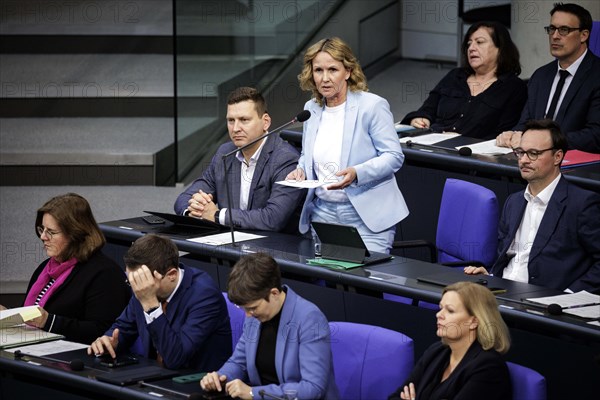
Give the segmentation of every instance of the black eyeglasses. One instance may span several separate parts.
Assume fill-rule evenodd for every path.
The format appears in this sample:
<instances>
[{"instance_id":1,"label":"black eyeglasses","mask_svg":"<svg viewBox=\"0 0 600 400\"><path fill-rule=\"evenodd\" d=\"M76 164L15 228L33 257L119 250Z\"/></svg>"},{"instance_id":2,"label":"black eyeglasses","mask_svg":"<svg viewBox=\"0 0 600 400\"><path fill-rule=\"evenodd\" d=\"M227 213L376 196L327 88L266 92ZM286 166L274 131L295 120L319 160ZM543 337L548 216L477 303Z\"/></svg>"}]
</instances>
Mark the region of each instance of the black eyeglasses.
<instances>
[{"instance_id":1,"label":"black eyeglasses","mask_svg":"<svg viewBox=\"0 0 600 400\"><path fill-rule=\"evenodd\" d=\"M573 28L565 26L557 27L556 27L552 25L551 25L543 27L548 35L552 35L558 30L560 36L566 36L572 32L578 30L582 30L582 28Z\"/></svg>"},{"instance_id":2,"label":"black eyeglasses","mask_svg":"<svg viewBox=\"0 0 600 400\"><path fill-rule=\"evenodd\" d=\"M541 150L528 150L526 151L522 149L518 148L517 149L513 149L513 152L518 159L522 158L524 156L523 155L527 154L528 158L532 161L533 161L537 160L540 155L547 151L554 150L554 148L550 148Z\"/></svg>"}]
</instances>

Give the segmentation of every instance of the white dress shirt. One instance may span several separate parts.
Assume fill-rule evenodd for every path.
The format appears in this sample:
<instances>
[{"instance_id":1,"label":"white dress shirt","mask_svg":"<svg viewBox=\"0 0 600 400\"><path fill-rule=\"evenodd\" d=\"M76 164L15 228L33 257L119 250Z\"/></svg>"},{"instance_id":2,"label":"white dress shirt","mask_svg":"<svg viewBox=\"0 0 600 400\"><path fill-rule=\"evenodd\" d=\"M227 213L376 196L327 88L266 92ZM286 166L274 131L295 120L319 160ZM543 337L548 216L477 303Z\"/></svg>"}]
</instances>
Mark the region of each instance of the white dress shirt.
<instances>
[{"instance_id":1,"label":"white dress shirt","mask_svg":"<svg viewBox=\"0 0 600 400\"><path fill-rule=\"evenodd\" d=\"M528 264L530 252L549 201L560 179L561 173L554 180L536 196L533 196L528 185L524 193L527 203L521 223L507 252L508 257L512 256L502 275L503 278L522 282L528 282L529 277Z\"/></svg>"},{"instance_id":2,"label":"white dress shirt","mask_svg":"<svg viewBox=\"0 0 600 400\"><path fill-rule=\"evenodd\" d=\"M586 50L577 60L566 69L569 73L569 75L566 79L556 107L555 114L554 116L548 116L548 118L554 119L559 110L565 95L572 81L588 50ZM559 71L563 68L560 68L560 65L557 61L557 70L552 86L546 107L544 112L547 113L555 93L560 77Z\"/></svg>"}]
</instances>

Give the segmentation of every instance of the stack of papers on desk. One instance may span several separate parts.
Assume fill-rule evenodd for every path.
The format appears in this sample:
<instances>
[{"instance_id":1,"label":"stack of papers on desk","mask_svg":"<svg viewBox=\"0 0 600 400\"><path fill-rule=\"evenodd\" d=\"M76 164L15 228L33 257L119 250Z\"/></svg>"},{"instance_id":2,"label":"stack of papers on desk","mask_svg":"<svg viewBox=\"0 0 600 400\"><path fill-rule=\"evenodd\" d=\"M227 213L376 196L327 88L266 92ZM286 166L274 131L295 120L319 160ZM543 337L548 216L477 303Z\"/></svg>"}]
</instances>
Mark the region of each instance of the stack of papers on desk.
<instances>
[{"instance_id":1,"label":"stack of papers on desk","mask_svg":"<svg viewBox=\"0 0 600 400\"><path fill-rule=\"evenodd\" d=\"M60 339L64 337L61 335L51 333L24 324L25 321L30 321L42 315L37 306L29 306L4 310L0 311L0 349L18 346L24 344L41 342Z\"/></svg>"},{"instance_id":2,"label":"stack of papers on desk","mask_svg":"<svg viewBox=\"0 0 600 400\"><path fill-rule=\"evenodd\" d=\"M456 133L433 133L414 137L406 137L399 139L401 144L410 141L413 143L428 145L434 144L453 138L460 136L460 134Z\"/></svg>"},{"instance_id":3,"label":"stack of papers on desk","mask_svg":"<svg viewBox=\"0 0 600 400\"><path fill-rule=\"evenodd\" d=\"M500 155L512 153L514 151L510 148L496 146L496 139L486 141L477 143L464 146L459 146L455 148L459 149L462 147L469 147L472 151L473 154L488 155Z\"/></svg>"},{"instance_id":4,"label":"stack of papers on desk","mask_svg":"<svg viewBox=\"0 0 600 400\"><path fill-rule=\"evenodd\" d=\"M222 233L186 239L187 240L192 242L215 246L219 246L228 244L232 244L231 232L224 232ZM235 231L234 236L236 243L239 242L262 238L266 236L242 232Z\"/></svg>"},{"instance_id":5,"label":"stack of papers on desk","mask_svg":"<svg viewBox=\"0 0 600 400\"><path fill-rule=\"evenodd\" d=\"M27 306L25 307L21 307L9 309L4 310L0 311L0 329L6 328L22 324L27 321L29 321L41 316L41 312L37 306Z\"/></svg>"},{"instance_id":6,"label":"stack of papers on desk","mask_svg":"<svg viewBox=\"0 0 600 400\"><path fill-rule=\"evenodd\" d=\"M576 293L553 296L525 299L528 301L545 305L557 304L563 308L563 313L569 314L585 318L596 319L600 319L600 296L592 294L586 291L581 291Z\"/></svg>"}]
</instances>

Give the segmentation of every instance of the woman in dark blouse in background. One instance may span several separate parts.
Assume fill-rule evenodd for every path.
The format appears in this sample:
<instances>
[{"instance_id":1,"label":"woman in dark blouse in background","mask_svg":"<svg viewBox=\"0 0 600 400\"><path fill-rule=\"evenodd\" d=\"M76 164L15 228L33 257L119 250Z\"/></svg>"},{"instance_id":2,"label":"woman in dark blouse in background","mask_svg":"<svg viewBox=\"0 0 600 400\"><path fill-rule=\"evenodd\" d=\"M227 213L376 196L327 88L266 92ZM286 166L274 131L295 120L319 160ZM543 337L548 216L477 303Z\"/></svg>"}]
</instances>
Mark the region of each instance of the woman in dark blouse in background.
<instances>
[{"instance_id":1,"label":"woman in dark blouse in background","mask_svg":"<svg viewBox=\"0 0 600 400\"><path fill-rule=\"evenodd\" d=\"M429 128L435 132L455 132L465 136L483 139L493 139L500 133L513 127L518 121L527 98L527 86L518 76L521 72L518 49L512 41L509 33L503 25L495 22L479 22L471 25L462 43L462 68L455 68L447 74L430 93L429 96L419 110L410 113L402 120L402 124L409 124L416 128Z\"/></svg>"}]
</instances>

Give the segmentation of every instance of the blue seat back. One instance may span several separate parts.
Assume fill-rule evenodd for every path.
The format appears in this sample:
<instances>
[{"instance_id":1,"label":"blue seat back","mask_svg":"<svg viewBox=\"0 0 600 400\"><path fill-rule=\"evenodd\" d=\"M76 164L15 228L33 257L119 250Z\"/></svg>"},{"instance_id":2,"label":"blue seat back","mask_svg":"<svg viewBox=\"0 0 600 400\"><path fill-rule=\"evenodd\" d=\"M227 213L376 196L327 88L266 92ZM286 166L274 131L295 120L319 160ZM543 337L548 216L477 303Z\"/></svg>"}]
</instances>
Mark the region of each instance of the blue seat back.
<instances>
[{"instance_id":1,"label":"blue seat back","mask_svg":"<svg viewBox=\"0 0 600 400\"><path fill-rule=\"evenodd\" d=\"M436 246L438 250L438 263L468 260L473 261L480 261L489 267L496 258L498 218L499 214L498 201L493 191L473 183L455 179L447 179L444 188L440 208L436 239Z\"/></svg>"},{"instance_id":2,"label":"blue seat back","mask_svg":"<svg viewBox=\"0 0 600 400\"><path fill-rule=\"evenodd\" d=\"M546 381L544 377L536 371L518 364L507 362L513 389L513 399L516 400L524 399L529 400L547 400L547 394Z\"/></svg>"},{"instance_id":3,"label":"blue seat back","mask_svg":"<svg viewBox=\"0 0 600 400\"><path fill-rule=\"evenodd\" d=\"M600 57L600 21L593 21L592 31L590 33L589 49L597 56Z\"/></svg>"},{"instance_id":4,"label":"blue seat back","mask_svg":"<svg viewBox=\"0 0 600 400\"><path fill-rule=\"evenodd\" d=\"M242 334L243 330L244 321L246 316L244 310L238 307L229 300L226 292L222 292L225 299L227 306L230 319L230 323L232 332L232 348L235 349L238 341Z\"/></svg>"},{"instance_id":5,"label":"blue seat back","mask_svg":"<svg viewBox=\"0 0 600 400\"><path fill-rule=\"evenodd\" d=\"M414 357L413 340L404 334L380 327L363 324L344 322L330 322L332 352L335 378L341 399L349 400L354 399L385 399L407 379L413 367Z\"/></svg>"}]
</instances>

